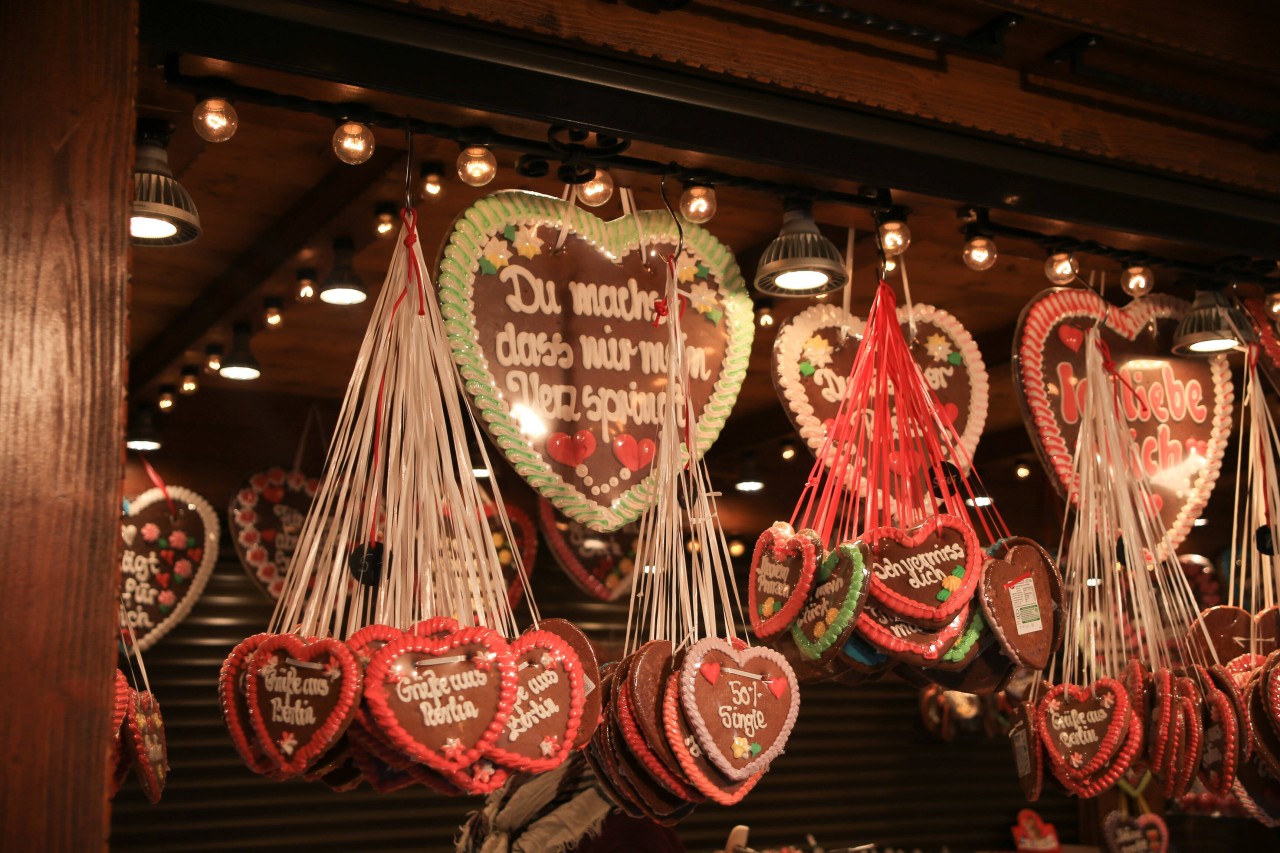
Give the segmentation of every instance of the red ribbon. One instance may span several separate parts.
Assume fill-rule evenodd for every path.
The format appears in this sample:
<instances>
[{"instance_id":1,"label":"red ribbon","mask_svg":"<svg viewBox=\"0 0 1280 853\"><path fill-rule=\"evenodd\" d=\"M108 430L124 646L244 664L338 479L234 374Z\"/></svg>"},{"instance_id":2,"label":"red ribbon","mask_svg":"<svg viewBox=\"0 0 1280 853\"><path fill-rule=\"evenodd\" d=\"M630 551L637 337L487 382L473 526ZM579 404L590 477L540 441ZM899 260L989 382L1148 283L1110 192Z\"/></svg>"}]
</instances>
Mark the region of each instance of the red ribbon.
<instances>
[{"instance_id":1,"label":"red ribbon","mask_svg":"<svg viewBox=\"0 0 1280 853\"><path fill-rule=\"evenodd\" d=\"M1133 385L1121 375L1115 363L1108 345L1100 335L1097 342L1099 349L1103 357L1103 368L1127 389L1133 398L1141 407L1140 412L1144 418L1147 414L1147 404L1139 398Z\"/></svg>"},{"instance_id":2,"label":"red ribbon","mask_svg":"<svg viewBox=\"0 0 1280 853\"><path fill-rule=\"evenodd\" d=\"M160 490L169 508L169 513L171 518L176 518L177 512L176 506L168 491L166 484L155 469L149 462L144 454L139 451L138 455L144 469L154 486Z\"/></svg>"}]
</instances>

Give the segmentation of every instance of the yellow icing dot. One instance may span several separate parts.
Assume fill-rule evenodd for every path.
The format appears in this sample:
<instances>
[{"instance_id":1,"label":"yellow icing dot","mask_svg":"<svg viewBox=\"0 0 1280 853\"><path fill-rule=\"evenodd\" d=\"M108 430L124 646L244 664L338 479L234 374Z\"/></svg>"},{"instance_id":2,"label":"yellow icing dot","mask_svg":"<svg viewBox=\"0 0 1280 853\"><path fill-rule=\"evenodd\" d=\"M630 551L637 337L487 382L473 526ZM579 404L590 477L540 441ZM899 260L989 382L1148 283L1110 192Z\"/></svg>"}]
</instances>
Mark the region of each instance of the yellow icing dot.
<instances>
[{"instance_id":1,"label":"yellow icing dot","mask_svg":"<svg viewBox=\"0 0 1280 853\"><path fill-rule=\"evenodd\" d=\"M942 586L950 592L954 592L960 588L962 584L962 579L952 575L947 575L942 582Z\"/></svg>"},{"instance_id":2,"label":"yellow icing dot","mask_svg":"<svg viewBox=\"0 0 1280 853\"><path fill-rule=\"evenodd\" d=\"M502 548L505 544L505 538L503 533L499 531L494 531L491 535L492 541L495 548Z\"/></svg>"},{"instance_id":3,"label":"yellow icing dot","mask_svg":"<svg viewBox=\"0 0 1280 853\"><path fill-rule=\"evenodd\" d=\"M839 609L835 608L829 608L826 614L826 622L830 624L835 622L839 615Z\"/></svg>"},{"instance_id":4,"label":"yellow icing dot","mask_svg":"<svg viewBox=\"0 0 1280 853\"><path fill-rule=\"evenodd\" d=\"M820 621L813 626L813 635L815 639L823 637L827 630L827 626L825 622Z\"/></svg>"},{"instance_id":5,"label":"yellow icing dot","mask_svg":"<svg viewBox=\"0 0 1280 853\"><path fill-rule=\"evenodd\" d=\"M510 564L512 560L512 555L510 551L505 549L503 549L498 552L498 557L501 564L506 565Z\"/></svg>"}]
</instances>

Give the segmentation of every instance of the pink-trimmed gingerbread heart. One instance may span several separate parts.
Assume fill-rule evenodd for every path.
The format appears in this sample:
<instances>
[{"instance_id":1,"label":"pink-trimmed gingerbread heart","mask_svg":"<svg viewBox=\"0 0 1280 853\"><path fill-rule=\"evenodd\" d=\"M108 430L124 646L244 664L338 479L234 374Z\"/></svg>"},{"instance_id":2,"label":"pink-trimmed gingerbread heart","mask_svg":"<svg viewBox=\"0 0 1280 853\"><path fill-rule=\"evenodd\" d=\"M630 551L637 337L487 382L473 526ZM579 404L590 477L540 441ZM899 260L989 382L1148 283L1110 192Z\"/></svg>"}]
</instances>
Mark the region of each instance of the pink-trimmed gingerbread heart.
<instances>
[{"instance_id":1,"label":"pink-trimmed gingerbread heart","mask_svg":"<svg viewBox=\"0 0 1280 853\"><path fill-rule=\"evenodd\" d=\"M283 775L301 775L330 750L342 735L354 716L360 695L362 680L359 664L346 645L333 638L303 639L291 634L280 634L263 639L249 661L246 698L258 744Z\"/></svg>"},{"instance_id":2,"label":"pink-trimmed gingerbread heart","mask_svg":"<svg viewBox=\"0 0 1280 853\"><path fill-rule=\"evenodd\" d=\"M909 530L890 527L877 528L864 532L858 541L865 545L870 579L870 596L890 613L930 628L943 628L968 604L979 583L985 556L971 524L955 516L940 514Z\"/></svg>"},{"instance_id":3,"label":"pink-trimmed gingerbread heart","mask_svg":"<svg viewBox=\"0 0 1280 853\"><path fill-rule=\"evenodd\" d=\"M791 668L778 652L761 646L738 650L729 641L714 637L701 640L688 650L681 671L681 705L700 747L725 776L734 781L742 781L764 770L783 749L798 714L800 699L797 680ZM703 675L705 663L717 663L721 669L714 684Z\"/></svg>"},{"instance_id":4,"label":"pink-trimmed gingerbread heart","mask_svg":"<svg viewBox=\"0 0 1280 853\"><path fill-rule=\"evenodd\" d=\"M445 772L459 772L476 762L501 734L516 698L516 670L507 641L490 629L472 626L440 638L406 635L376 651L366 672L365 700L371 715L371 724L401 752L416 761Z\"/></svg>"},{"instance_id":5,"label":"pink-trimmed gingerbread heart","mask_svg":"<svg viewBox=\"0 0 1280 853\"><path fill-rule=\"evenodd\" d=\"M786 631L803 608L818 565L822 558L822 544L812 530L795 531L786 522L777 522L761 534L754 549L748 583L749 615L753 632L764 640Z\"/></svg>"},{"instance_id":6,"label":"pink-trimmed gingerbread heart","mask_svg":"<svg viewBox=\"0 0 1280 853\"><path fill-rule=\"evenodd\" d=\"M573 747L581 721L584 698L582 668L574 651L557 635L547 631L529 630L510 644L510 653L516 668L516 697L503 729L494 743L487 748L486 755L504 767L531 772L544 772L560 765Z\"/></svg>"},{"instance_id":7,"label":"pink-trimmed gingerbread heart","mask_svg":"<svg viewBox=\"0 0 1280 853\"><path fill-rule=\"evenodd\" d=\"M683 710L680 698L680 673L674 673L669 677L664 694L663 713L664 732L681 769L691 785L702 795L721 805L730 806L740 802L755 786L764 775L764 770L741 781L730 780L709 759L700 746Z\"/></svg>"}]
</instances>

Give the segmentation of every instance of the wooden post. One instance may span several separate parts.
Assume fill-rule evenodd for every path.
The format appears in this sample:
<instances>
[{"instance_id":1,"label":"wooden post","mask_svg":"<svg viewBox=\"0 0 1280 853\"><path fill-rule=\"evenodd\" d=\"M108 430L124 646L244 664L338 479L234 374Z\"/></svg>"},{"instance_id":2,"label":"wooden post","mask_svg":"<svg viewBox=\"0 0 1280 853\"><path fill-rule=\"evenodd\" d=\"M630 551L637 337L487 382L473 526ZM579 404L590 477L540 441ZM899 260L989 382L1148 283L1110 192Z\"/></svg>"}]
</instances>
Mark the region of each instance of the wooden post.
<instances>
[{"instance_id":1,"label":"wooden post","mask_svg":"<svg viewBox=\"0 0 1280 853\"><path fill-rule=\"evenodd\" d=\"M0 561L0 666L1 816L6 850L98 851L106 847L109 816L106 787L117 610L125 336L137 41L135 2L44 1L0 4L0 203Z\"/></svg>"}]
</instances>

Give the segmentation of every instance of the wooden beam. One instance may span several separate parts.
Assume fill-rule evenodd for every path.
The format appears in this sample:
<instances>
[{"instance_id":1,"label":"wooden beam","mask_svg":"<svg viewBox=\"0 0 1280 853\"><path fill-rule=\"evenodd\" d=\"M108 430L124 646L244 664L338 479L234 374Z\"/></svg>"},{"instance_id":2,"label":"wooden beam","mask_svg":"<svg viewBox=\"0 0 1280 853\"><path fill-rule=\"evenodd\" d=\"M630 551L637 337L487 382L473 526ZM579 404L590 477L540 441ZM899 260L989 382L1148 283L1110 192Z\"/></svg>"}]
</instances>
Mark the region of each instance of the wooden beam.
<instances>
[{"instance_id":1,"label":"wooden beam","mask_svg":"<svg viewBox=\"0 0 1280 853\"><path fill-rule=\"evenodd\" d=\"M141 348L132 361L129 386L132 393L142 389L185 352L188 347L221 321L240 303L358 197L380 180L394 163L402 158L404 152L379 147L367 163L356 167L339 163L265 230L252 245L237 257L158 335Z\"/></svg>"},{"instance_id":2,"label":"wooden beam","mask_svg":"<svg viewBox=\"0 0 1280 853\"><path fill-rule=\"evenodd\" d=\"M0 489L0 565L5 566L5 592L0 604L0 680L6 696L0 703L1 822L8 846L64 852L105 850L109 815L107 786L118 612L119 514L123 451L123 369L133 151L137 8L135 2L85 3L78 0L50 0L40 4L0 4L0 113L14 119L0 148L0 292L0 359L0 422L4 476Z\"/></svg>"}]
</instances>

